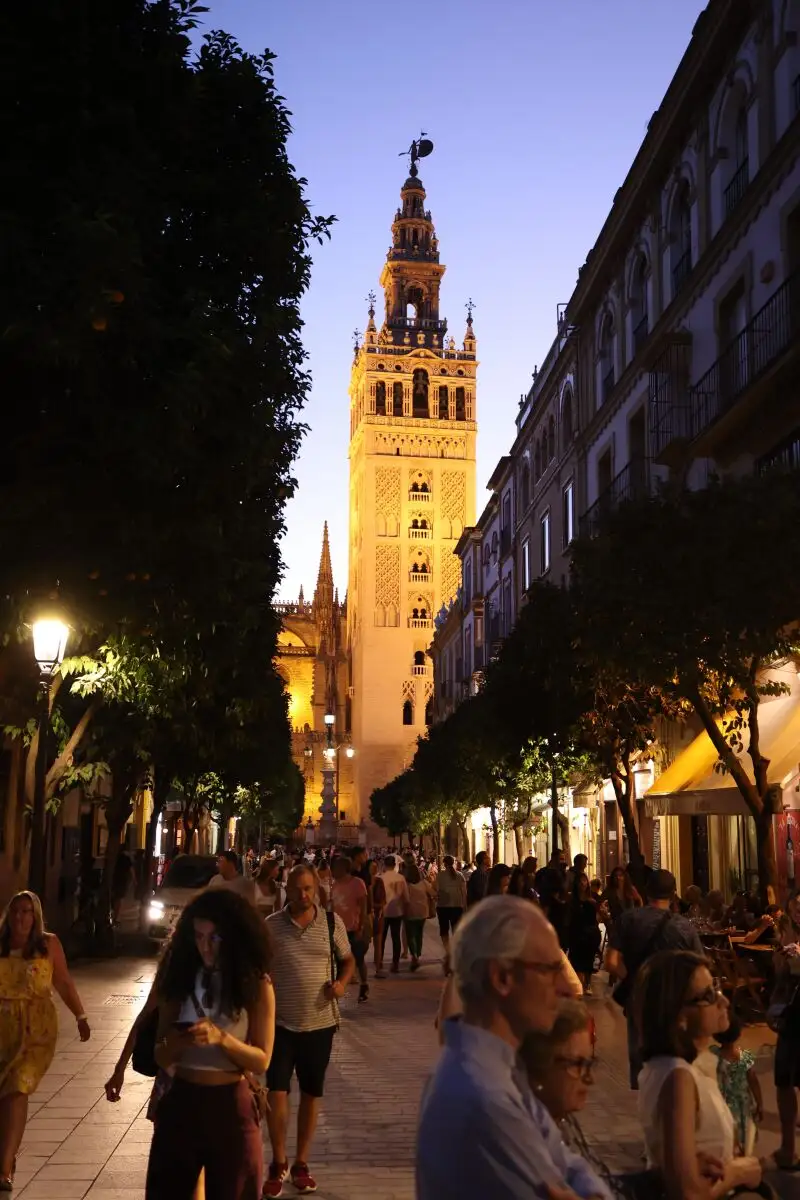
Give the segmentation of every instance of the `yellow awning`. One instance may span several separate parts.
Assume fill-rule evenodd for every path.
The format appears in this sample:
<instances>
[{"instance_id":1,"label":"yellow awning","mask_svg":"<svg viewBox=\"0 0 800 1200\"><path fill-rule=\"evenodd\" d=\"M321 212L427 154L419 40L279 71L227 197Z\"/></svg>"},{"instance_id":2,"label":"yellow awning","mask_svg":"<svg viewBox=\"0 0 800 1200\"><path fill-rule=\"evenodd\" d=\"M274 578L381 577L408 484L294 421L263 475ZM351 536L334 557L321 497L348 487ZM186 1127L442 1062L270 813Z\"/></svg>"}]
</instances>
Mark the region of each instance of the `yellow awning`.
<instances>
[{"instance_id":1,"label":"yellow awning","mask_svg":"<svg viewBox=\"0 0 800 1200\"><path fill-rule=\"evenodd\" d=\"M749 814L749 809L728 773L714 770L719 757L708 735L704 730L655 781L645 795L647 815L652 816L704 813L722 814L729 813ZM798 769L800 762L800 688L795 684L790 694L764 699L759 706L759 727L761 752L769 760L768 783L781 787ZM745 750L738 755L750 779L754 779L751 762L746 748L750 740L744 732Z\"/></svg>"}]
</instances>

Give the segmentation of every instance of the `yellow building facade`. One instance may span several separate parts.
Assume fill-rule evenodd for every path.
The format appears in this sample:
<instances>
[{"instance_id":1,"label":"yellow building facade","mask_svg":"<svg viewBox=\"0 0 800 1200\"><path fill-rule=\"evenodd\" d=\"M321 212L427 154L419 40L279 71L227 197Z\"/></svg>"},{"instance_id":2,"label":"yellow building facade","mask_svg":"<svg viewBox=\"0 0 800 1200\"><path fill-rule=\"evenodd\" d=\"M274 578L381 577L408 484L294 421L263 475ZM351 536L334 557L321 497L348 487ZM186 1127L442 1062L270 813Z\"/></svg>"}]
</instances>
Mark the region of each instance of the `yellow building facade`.
<instances>
[{"instance_id":1,"label":"yellow building facade","mask_svg":"<svg viewBox=\"0 0 800 1200\"><path fill-rule=\"evenodd\" d=\"M392 242L380 277L385 313L379 329L375 322L375 295L370 296L369 319L362 343L356 345L350 385L350 505L347 616L354 779L353 805L357 819L368 818L371 792L405 769L432 715L433 677L427 650L432 639L434 615L455 595L460 584L460 562L453 551L465 527L474 523L476 500L476 346L470 302L463 344L458 349L440 314L440 286L444 273L431 214L425 207L426 194L413 160L392 225Z\"/></svg>"}]
</instances>

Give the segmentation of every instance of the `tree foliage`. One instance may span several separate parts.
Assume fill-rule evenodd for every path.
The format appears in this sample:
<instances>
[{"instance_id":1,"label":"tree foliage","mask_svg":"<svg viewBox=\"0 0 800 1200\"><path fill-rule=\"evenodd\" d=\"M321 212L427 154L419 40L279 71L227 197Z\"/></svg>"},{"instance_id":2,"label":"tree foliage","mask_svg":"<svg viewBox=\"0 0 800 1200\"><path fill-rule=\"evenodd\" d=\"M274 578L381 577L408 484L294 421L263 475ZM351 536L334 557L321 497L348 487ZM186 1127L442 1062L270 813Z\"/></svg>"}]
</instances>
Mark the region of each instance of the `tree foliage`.
<instances>
[{"instance_id":1,"label":"tree foliage","mask_svg":"<svg viewBox=\"0 0 800 1200\"><path fill-rule=\"evenodd\" d=\"M248 55L224 32L211 32L194 51L190 39L202 9L194 0L83 0L68 6L44 0L32 6L6 6L0 15L0 123L8 178L0 226L5 276L0 298L0 368L4 382L4 471L0 486L0 631L7 663L17 663L12 645L41 606L59 606L72 625L70 687L55 684L53 718L62 733L58 758L49 764L48 787L54 797L80 760L109 763L130 784L142 762L150 764L159 790L216 772L228 788L272 785L289 768L284 690L272 666L279 620L271 605L281 568L278 545L303 425L298 418L309 386L301 340L300 300L310 280L310 243L327 235L331 219L314 217L285 150L290 116L275 86L272 54ZM36 675L21 672L19 727L34 709Z\"/></svg>"}]
</instances>

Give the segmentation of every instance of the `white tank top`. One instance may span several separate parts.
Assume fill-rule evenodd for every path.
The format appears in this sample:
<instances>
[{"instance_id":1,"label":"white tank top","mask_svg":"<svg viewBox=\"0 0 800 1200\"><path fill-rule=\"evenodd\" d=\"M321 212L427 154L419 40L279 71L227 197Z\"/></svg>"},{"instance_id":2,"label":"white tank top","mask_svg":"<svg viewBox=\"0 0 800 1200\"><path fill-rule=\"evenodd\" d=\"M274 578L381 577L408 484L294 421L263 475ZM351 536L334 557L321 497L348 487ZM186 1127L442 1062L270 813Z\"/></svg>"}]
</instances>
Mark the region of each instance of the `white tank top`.
<instances>
[{"instance_id":1,"label":"white tank top","mask_svg":"<svg viewBox=\"0 0 800 1200\"><path fill-rule=\"evenodd\" d=\"M210 991L211 1005L204 1002L208 997L203 986L204 971L199 970L195 980L194 993L201 1011L218 1027L241 1041L246 1041L249 1021L246 1009L232 1016L220 1010L221 979L218 971L212 974ZM190 1047L181 1057L179 1066L196 1070L222 1071L233 1072L242 1070L228 1056L220 1045ZM178 1018L182 1022L187 1021L194 1023L201 1019L190 994L183 1003Z\"/></svg>"},{"instance_id":2,"label":"white tank top","mask_svg":"<svg viewBox=\"0 0 800 1200\"><path fill-rule=\"evenodd\" d=\"M680 1058L663 1056L652 1059L645 1064L638 1077L638 1113L643 1128L648 1167L659 1168L663 1165L662 1125L658 1115L659 1098L663 1087L670 1075L677 1070L685 1070L690 1072L698 1093L698 1111L696 1127L696 1148L727 1163L734 1157L734 1124L733 1117L723 1098L715 1077L708 1075L695 1064L691 1064Z\"/></svg>"}]
</instances>

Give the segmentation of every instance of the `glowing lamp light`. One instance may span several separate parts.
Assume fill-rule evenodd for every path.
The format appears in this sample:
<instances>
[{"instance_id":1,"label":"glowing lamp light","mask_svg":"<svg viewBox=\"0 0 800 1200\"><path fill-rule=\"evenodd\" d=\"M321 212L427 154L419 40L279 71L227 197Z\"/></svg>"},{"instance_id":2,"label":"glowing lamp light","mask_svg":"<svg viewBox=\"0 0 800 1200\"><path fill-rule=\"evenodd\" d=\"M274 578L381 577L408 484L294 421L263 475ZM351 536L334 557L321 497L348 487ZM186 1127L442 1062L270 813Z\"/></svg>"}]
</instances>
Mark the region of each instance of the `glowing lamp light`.
<instances>
[{"instance_id":1,"label":"glowing lamp light","mask_svg":"<svg viewBox=\"0 0 800 1200\"><path fill-rule=\"evenodd\" d=\"M351 759L355 756L355 751L352 746L348 746L345 752L347 758Z\"/></svg>"},{"instance_id":2,"label":"glowing lamp light","mask_svg":"<svg viewBox=\"0 0 800 1200\"><path fill-rule=\"evenodd\" d=\"M32 628L34 653L41 672L45 675L52 675L58 670L64 658L69 631L68 627L63 622L56 618L47 618L34 621Z\"/></svg>"},{"instance_id":3,"label":"glowing lamp light","mask_svg":"<svg viewBox=\"0 0 800 1200\"><path fill-rule=\"evenodd\" d=\"M335 724L335 715L331 713L326 713L324 716L324 722L326 726L330 727Z\"/></svg>"}]
</instances>

